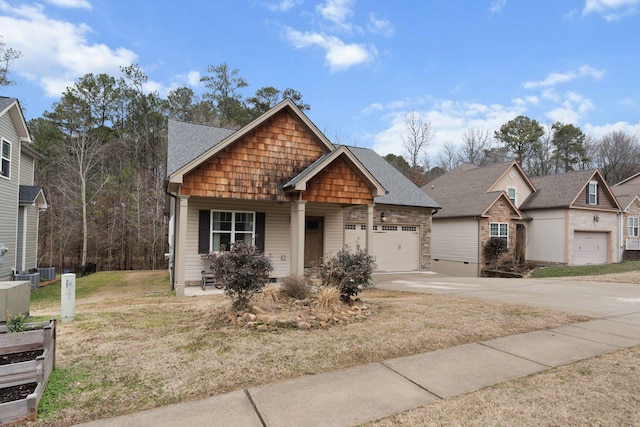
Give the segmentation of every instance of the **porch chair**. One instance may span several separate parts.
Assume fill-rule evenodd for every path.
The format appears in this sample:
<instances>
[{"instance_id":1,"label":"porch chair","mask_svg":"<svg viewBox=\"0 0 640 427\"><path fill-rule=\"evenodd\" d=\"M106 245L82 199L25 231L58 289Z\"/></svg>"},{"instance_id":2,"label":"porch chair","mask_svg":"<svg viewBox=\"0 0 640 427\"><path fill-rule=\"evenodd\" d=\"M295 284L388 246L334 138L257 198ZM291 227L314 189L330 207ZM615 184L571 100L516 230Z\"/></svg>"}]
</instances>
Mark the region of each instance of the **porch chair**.
<instances>
[{"instance_id":1,"label":"porch chair","mask_svg":"<svg viewBox=\"0 0 640 427\"><path fill-rule=\"evenodd\" d=\"M201 255L202 270L201 272L202 276L201 285L202 290L206 290L206 286L213 286L218 289L222 289L222 284L217 281L213 271L212 264L211 260L209 259L208 255Z\"/></svg>"}]
</instances>

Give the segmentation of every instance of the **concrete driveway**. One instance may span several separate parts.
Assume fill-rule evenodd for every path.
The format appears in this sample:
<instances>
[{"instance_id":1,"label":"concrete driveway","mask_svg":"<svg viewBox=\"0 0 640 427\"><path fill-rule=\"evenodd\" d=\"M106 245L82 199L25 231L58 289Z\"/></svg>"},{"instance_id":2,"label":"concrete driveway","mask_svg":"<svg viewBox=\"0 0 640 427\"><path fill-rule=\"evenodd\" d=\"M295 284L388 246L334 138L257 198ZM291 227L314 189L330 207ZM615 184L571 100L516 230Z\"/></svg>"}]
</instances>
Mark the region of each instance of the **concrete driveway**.
<instances>
[{"instance_id":1,"label":"concrete driveway","mask_svg":"<svg viewBox=\"0 0 640 427\"><path fill-rule=\"evenodd\" d=\"M411 272L407 273L374 273L374 283L376 287L384 289L435 294L444 294L487 299L530 306L600 318L636 313L640 313L640 285L636 284L582 281L578 280L475 278L445 276L429 272Z\"/></svg>"}]
</instances>

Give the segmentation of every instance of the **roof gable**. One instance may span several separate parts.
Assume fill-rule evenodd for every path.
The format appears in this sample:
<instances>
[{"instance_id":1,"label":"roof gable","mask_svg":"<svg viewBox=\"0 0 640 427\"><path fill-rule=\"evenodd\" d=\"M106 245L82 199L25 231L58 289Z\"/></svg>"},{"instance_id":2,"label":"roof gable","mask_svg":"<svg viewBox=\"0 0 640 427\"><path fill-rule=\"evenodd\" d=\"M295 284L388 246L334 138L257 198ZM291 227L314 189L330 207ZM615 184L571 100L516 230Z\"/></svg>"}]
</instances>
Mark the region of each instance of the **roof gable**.
<instances>
[{"instance_id":1,"label":"roof gable","mask_svg":"<svg viewBox=\"0 0 640 427\"><path fill-rule=\"evenodd\" d=\"M307 190L307 185L313 178L330 165L334 163L337 159L341 159L347 162L354 171L366 182L367 186L373 190L373 196L380 196L388 193L384 188L371 173L346 146L341 146L336 149L322 156L307 168L283 186L284 191L303 191Z\"/></svg>"},{"instance_id":2,"label":"roof gable","mask_svg":"<svg viewBox=\"0 0 640 427\"><path fill-rule=\"evenodd\" d=\"M501 201L506 203L510 207L512 215L516 219L523 219L524 217L508 196L503 190L499 192L495 192L487 193L489 195L493 195L494 199L487 207L484 211L481 216L485 217L489 217L491 216L490 212L496 204L497 204Z\"/></svg>"},{"instance_id":3,"label":"roof gable","mask_svg":"<svg viewBox=\"0 0 640 427\"><path fill-rule=\"evenodd\" d=\"M505 182L514 181L518 178L523 181L529 188L530 192L535 192L536 188L528 176L517 162L513 161L508 167L504 169L503 173L488 187L487 191L504 191L502 184ZM497 168L497 172L501 169Z\"/></svg>"},{"instance_id":4,"label":"roof gable","mask_svg":"<svg viewBox=\"0 0 640 427\"><path fill-rule=\"evenodd\" d=\"M534 193L520 206L520 210L529 210L553 208L580 208L621 210L617 200L601 173L595 169L531 178L538 190ZM589 205L586 200L587 187L591 181L598 181L599 201L598 205Z\"/></svg>"},{"instance_id":5,"label":"roof gable","mask_svg":"<svg viewBox=\"0 0 640 427\"><path fill-rule=\"evenodd\" d=\"M624 211L627 211L634 200L640 198L640 182L636 184L629 183L622 185L617 184L611 188L619 203L621 207Z\"/></svg>"},{"instance_id":6,"label":"roof gable","mask_svg":"<svg viewBox=\"0 0 640 427\"><path fill-rule=\"evenodd\" d=\"M218 132L218 136L209 141L210 147L200 154L191 153L194 157L179 165L179 161L172 165L173 171L168 170L169 177L169 181L173 183L181 183L185 174L193 170L205 162L210 158L230 146L255 130L277 115L287 112L296 119L307 134L312 136L319 146L326 152L334 149L333 145L295 104L291 100L286 99L239 130L230 132L225 137L223 132ZM178 139L179 135L172 134L170 129L169 134L169 151L179 151L184 141L183 139ZM200 147L206 146L207 137L206 132L200 140ZM286 129L292 131L297 129ZM182 161L186 159L184 155ZM199 125L192 124L194 127ZM176 122L172 120L171 124Z\"/></svg>"},{"instance_id":7,"label":"roof gable","mask_svg":"<svg viewBox=\"0 0 640 427\"><path fill-rule=\"evenodd\" d=\"M515 162L510 162L483 167L477 167L467 164L460 165L422 187L423 191L439 203L442 207L442 211L438 213L438 217L459 217L482 216L495 201L503 189L496 191L491 191L504 176L514 169ZM525 175L519 167L515 171ZM527 177L526 181L530 182ZM532 188L536 187L531 184Z\"/></svg>"},{"instance_id":8,"label":"roof gable","mask_svg":"<svg viewBox=\"0 0 640 427\"><path fill-rule=\"evenodd\" d=\"M0 117L6 114L9 115L15 127L17 133L21 141L30 142L30 135L18 100L14 98L2 97L0 95Z\"/></svg>"}]
</instances>

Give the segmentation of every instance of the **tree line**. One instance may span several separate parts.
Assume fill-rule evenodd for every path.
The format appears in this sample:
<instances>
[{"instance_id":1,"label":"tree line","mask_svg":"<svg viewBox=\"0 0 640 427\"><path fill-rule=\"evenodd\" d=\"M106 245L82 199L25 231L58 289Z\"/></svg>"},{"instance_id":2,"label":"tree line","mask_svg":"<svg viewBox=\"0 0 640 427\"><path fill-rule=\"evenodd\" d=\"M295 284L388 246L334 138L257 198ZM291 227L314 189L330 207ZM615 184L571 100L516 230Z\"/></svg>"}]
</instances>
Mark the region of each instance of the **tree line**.
<instances>
[{"instance_id":1,"label":"tree line","mask_svg":"<svg viewBox=\"0 0 640 427\"><path fill-rule=\"evenodd\" d=\"M154 269L166 266L168 219L165 214L165 191L168 118L238 129L268 110L283 99L290 98L304 111L310 108L297 90L262 87L250 96L244 97L248 82L226 63L215 66L210 65L201 79L206 89L201 96L188 86L173 89L164 99L156 92L145 92L148 77L137 64L121 68L121 75L87 74L79 78L43 115L28 122L33 141L32 147L44 156L37 169L36 182L42 185L49 207L41 216L38 250L40 266L54 266L60 269L95 263L100 270ZM10 61L20 56L14 52L5 50L6 58L0 71L0 86L9 86L8 69Z\"/></svg>"},{"instance_id":2,"label":"tree line","mask_svg":"<svg viewBox=\"0 0 640 427\"><path fill-rule=\"evenodd\" d=\"M404 154L387 154L385 159L420 187L461 164L470 164L480 167L516 160L530 176L542 176L594 168L598 168L610 184L614 184L640 171L640 143L637 136L623 131L612 131L599 138L589 137L576 125L557 122L545 127L535 120L521 115L507 122L492 134L485 129L468 129L463 132L460 145L448 142L443 145L434 162L427 155L428 144L436 137L431 123L418 113L412 112L405 116L405 130L402 138Z\"/></svg>"}]
</instances>

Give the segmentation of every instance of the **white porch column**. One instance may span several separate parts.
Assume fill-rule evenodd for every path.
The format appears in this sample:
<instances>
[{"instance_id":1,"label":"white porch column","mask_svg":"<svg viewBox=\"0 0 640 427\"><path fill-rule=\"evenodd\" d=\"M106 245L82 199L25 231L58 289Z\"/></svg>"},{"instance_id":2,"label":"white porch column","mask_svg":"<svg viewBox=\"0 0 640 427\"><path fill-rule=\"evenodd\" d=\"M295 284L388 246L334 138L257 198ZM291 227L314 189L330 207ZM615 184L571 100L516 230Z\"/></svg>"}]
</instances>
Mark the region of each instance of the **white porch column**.
<instances>
[{"instance_id":1,"label":"white porch column","mask_svg":"<svg viewBox=\"0 0 640 427\"><path fill-rule=\"evenodd\" d=\"M303 274L304 270L304 249L305 227L305 207L306 201L302 200L297 200L292 202L291 207L291 261L290 274Z\"/></svg>"},{"instance_id":2,"label":"white porch column","mask_svg":"<svg viewBox=\"0 0 640 427\"><path fill-rule=\"evenodd\" d=\"M176 233L176 246L174 249L174 271L176 296L184 296L185 284L186 243L187 229L188 201L189 196L178 196L177 200L179 205L177 210Z\"/></svg>"},{"instance_id":3,"label":"white porch column","mask_svg":"<svg viewBox=\"0 0 640 427\"><path fill-rule=\"evenodd\" d=\"M375 204L367 205L366 228L366 250L367 254L372 255L373 253L373 228L374 214L374 210Z\"/></svg>"}]
</instances>

